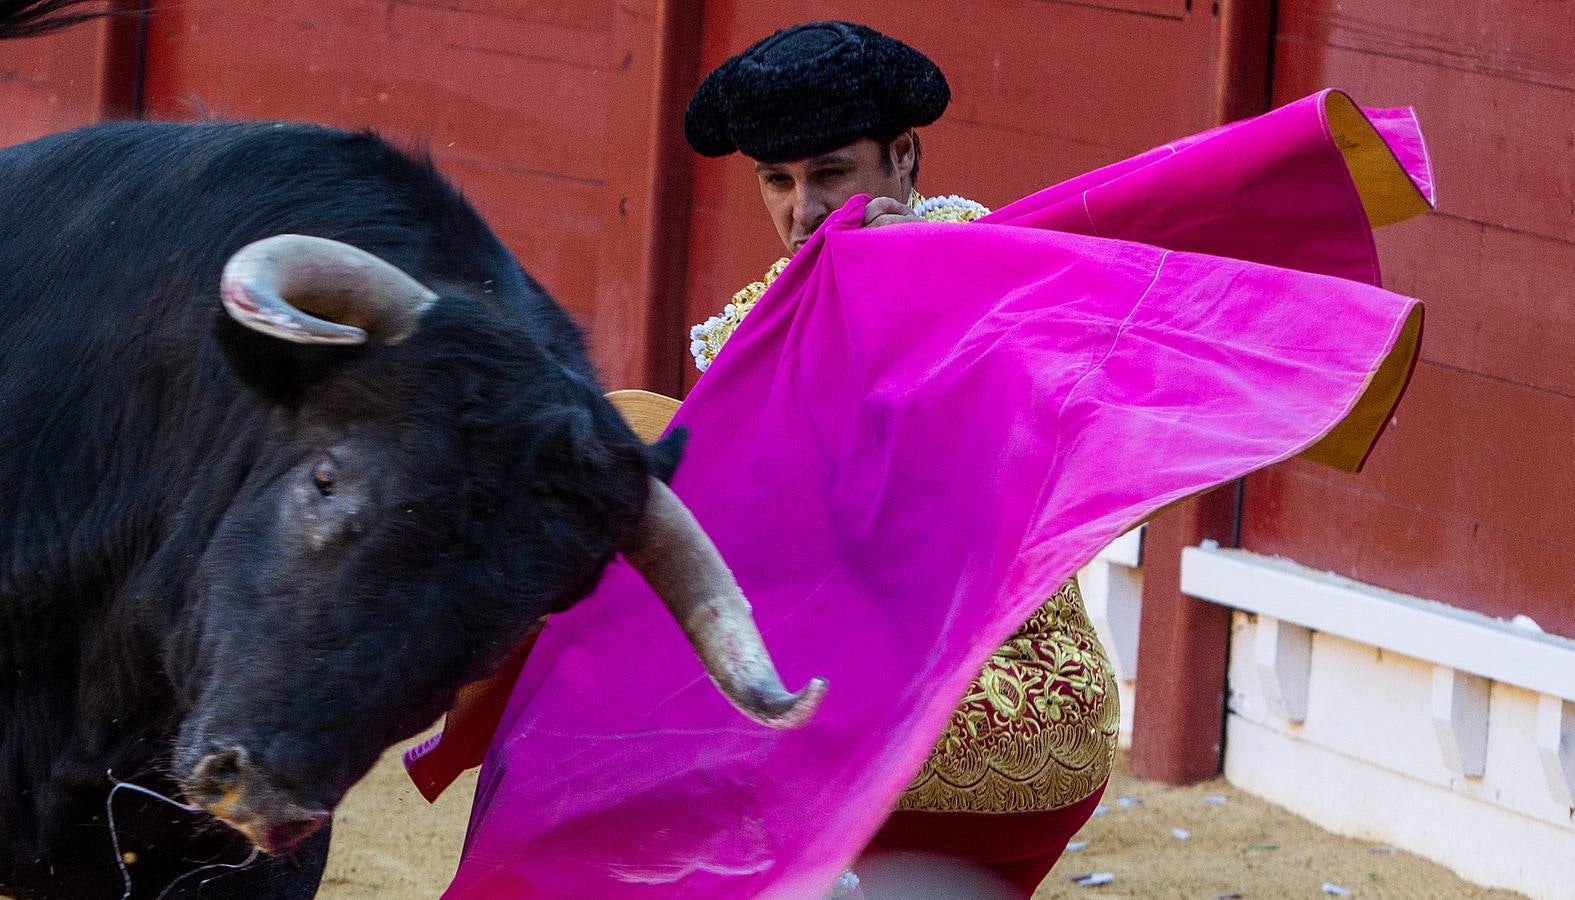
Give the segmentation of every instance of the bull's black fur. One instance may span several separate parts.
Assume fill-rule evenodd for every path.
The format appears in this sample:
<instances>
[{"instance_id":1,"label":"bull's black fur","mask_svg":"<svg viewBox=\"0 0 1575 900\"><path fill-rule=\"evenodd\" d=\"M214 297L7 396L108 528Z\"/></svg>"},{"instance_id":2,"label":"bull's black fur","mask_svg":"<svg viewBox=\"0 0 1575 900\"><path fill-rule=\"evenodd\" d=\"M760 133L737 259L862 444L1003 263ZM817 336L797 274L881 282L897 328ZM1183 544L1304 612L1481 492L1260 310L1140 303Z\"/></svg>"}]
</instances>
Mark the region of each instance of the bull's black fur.
<instances>
[{"instance_id":1,"label":"bull's black fur","mask_svg":"<svg viewBox=\"0 0 1575 900\"><path fill-rule=\"evenodd\" d=\"M644 447L601 396L574 326L427 161L402 154L374 136L303 125L122 123L96 126L0 150L0 633L0 894L89 900L121 896L104 811L108 771L178 797L178 778L211 739L257 739L283 788L330 807L385 747L431 723L463 682L484 672L541 614L570 605L590 589L643 508L648 475L670 476L678 446ZM294 346L245 329L223 315L216 290L224 261L247 242L285 231L345 240L391 261L442 296L408 341L346 349ZM196 864L244 859L246 842L216 821L122 792L115 804L137 897L151 897ZM296 854L211 880L200 896L311 896L328 846L324 830ZM294 504L331 502L290 493L304 468L331 452L360 511L321 514L356 518L310 550Z\"/></svg>"},{"instance_id":2,"label":"bull's black fur","mask_svg":"<svg viewBox=\"0 0 1575 900\"><path fill-rule=\"evenodd\" d=\"M64 28L89 20L109 16L126 16L138 13L106 7L105 0L0 0L0 39L38 35Z\"/></svg>"}]
</instances>

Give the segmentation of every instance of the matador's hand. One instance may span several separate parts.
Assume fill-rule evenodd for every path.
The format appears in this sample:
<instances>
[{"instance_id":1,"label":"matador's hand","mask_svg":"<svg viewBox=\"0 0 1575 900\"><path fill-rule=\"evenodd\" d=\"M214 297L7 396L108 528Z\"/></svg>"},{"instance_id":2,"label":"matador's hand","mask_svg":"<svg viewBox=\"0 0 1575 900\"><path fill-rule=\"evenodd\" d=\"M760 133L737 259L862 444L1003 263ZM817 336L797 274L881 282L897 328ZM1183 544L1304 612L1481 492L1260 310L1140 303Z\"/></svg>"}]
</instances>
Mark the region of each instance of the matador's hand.
<instances>
[{"instance_id":1,"label":"matador's hand","mask_svg":"<svg viewBox=\"0 0 1575 900\"><path fill-rule=\"evenodd\" d=\"M863 219L863 227L877 227L899 223L923 221L911 208L892 197L875 197L866 206Z\"/></svg>"}]
</instances>

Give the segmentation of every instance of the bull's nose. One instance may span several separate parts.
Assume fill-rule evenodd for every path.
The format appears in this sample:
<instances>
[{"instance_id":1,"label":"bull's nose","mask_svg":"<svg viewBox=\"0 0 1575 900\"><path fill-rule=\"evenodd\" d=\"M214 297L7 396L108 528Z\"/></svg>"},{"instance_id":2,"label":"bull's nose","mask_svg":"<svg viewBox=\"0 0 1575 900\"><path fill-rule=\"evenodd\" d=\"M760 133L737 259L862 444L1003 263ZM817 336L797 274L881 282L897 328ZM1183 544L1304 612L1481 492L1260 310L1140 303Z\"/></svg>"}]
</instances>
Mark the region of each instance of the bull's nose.
<instances>
[{"instance_id":1,"label":"bull's nose","mask_svg":"<svg viewBox=\"0 0 1575 900\"><path fill-rule=\"evenodd\" d=\"M288 852L328 822L331 814L320 807L300 805L271 783L251 760L244 748L236 746L219 749L201 758L186 781L185 792L189 800L237 830L263 851L275 854Z\"/></svg>"},{"instance_id":2,"label":"bull's nose","mask_svg":"<svg viewBox=\"0 0 1575 900\"><path fill-rule=\"evenodd\" d=\"M222 818L229 818L234 812L239 800L243 779L250 767L247 755L243 748L231 747L210 754L199 760L188 783L187 793L190 800Z\"/></svg>"}]
</instances>

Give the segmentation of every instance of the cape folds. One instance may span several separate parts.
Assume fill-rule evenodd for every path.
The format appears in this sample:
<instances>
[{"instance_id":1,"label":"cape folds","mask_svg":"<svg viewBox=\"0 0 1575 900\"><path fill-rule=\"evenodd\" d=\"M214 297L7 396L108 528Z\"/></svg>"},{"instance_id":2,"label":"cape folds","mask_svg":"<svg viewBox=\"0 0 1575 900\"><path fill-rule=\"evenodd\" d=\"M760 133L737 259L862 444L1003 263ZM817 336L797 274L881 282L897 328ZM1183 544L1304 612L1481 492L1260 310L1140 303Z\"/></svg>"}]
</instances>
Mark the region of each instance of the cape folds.
<instances>
[{"instance_id":1,"label":"cape folds","mask_svg":"<svg viewBox=\"0 0 1575 900\"><path fill-rule=\"evenodd\" d=\"M1359 467L1399 399L1418 351L1421 305L1380 289L1371 229L1429 209L1433 188L1419 130L1409 110L1361 111L1342 93L1326 91L1260 117L1189 138L1034 194L972 224L860 229L863 197L834 213L771 287L673 420L693 435L673 484L733 566L789 683L824 674L832 685L819 715L799 731L768 731L741 718L712 688L689 647L632 569L616 564L593 597L548 624L517 681L506 671L490 687L494 697L513 687L503 715L453 716L443 742L478 747L492 732L463 860L447 897L820 897L878 827L931 748L956 698L993 648L1103 545L1168 505L1299 453L1351 471ZM430 794L452 779L460 752L443 768L411 764Z\"/></svg>"}]
</instances>

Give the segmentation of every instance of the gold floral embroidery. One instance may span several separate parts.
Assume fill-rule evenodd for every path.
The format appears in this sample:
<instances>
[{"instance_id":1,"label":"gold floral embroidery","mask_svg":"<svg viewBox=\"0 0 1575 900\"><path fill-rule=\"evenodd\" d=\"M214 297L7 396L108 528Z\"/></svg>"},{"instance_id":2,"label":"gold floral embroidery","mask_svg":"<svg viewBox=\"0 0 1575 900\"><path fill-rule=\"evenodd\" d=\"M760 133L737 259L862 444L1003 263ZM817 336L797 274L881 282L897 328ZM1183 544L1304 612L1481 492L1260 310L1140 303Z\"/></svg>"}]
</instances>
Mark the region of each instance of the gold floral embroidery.
<instances>
[{"instance_id":1,"label":"gold floral embroidery","mask_svg":"<svg viewBox=\"0 0 1575 900\"><path fill-rule=\"evenodd\" d=\"M791 258L785 257L774 262L760 281L752 282L734 294L731 301L720 314L691 329L691 352L695 359L697 368L702 372L707 369L723 345L748 313L788 264Z\"/></svg>"},{"instance_id":2,"label":"gold floral embroidery","mask_svg":"<svg viewBox=\"0 0 1575 900\"><path fill-rule=\"evenodd\" d=\"M1107 779L1114 759L1119 722L1119 703L1112 669L1084 611L1076 578L1069 580L991 656L953 714L929 759L899 801L898 809L955 812L1029 812L1061 808L1085 798Z\"/></svg>"},{"instance_id":3,"label":"gold floral embroidery","mask_svg":"<svg viewBox=\"0 0 1575 900\"><path fill-rule=\"evenodd\" d=\"M1084 609L1076 578L1070 579L993 654L953 713L931 756L899 801L898 809L958 812L1026 812L1058 809L1086 798L1106 780L1114 762L1119 724L1119 708L1113 671ZM782 257L760 279L737 292L722 313L691 329L691 350L702 372L789 262ZM988 208L955 195L925 199L913 191L907 204L929 222L968 222L989 213Z\"/></svg>"}]
</instances>

